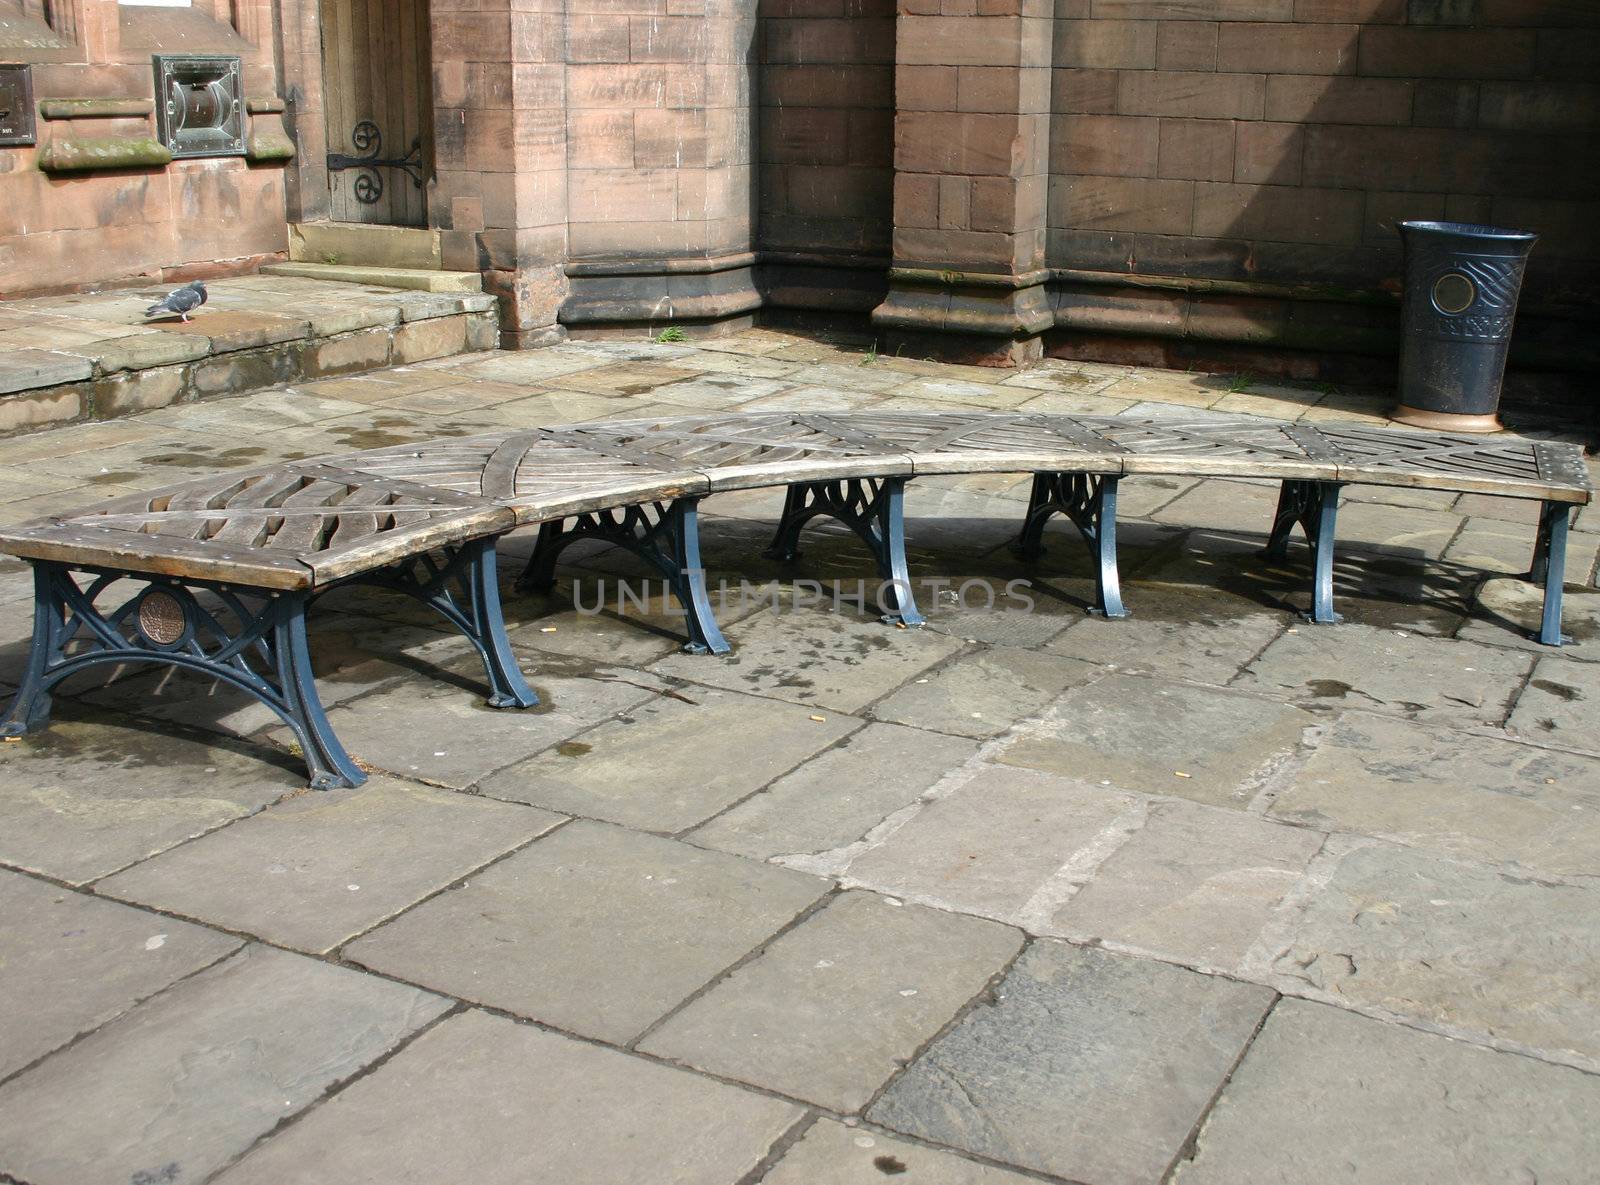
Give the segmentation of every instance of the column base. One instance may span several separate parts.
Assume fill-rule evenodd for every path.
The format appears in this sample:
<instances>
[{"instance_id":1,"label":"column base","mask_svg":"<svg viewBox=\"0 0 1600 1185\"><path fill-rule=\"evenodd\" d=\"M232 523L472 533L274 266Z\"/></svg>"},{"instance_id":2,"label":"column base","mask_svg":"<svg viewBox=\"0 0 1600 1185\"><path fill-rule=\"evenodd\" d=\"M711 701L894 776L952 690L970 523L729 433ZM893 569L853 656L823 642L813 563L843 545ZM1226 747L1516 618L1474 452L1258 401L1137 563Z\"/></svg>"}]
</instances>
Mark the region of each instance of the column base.
<instances>
[{"instance_id":1,"label":"column base","mask_svg":"<svg viewBox=\"0 0 1600 1185\"><path fill-rule=\"evenodd\" d=\"M1043 358L1042 334L1055 325L1045 284L1049 274L1043 271L1014 275L898 268L890 272L891 286L887 299L872 312L873 324L887 333L886 352L902 350L951 362L997 367L1026 366Z\"/></svg>"},{"instance_id":2,"label":"column base","mask_svg":"<svg viewBox=\"0 0 1600 1185\"><path fill-rule=\"evenodd\" d=\"M601 327L625 328L709 325L754 314L763 303L755 281L755 256L749 253L725 256L573 262L565 268L569 292L558 313L559 322L575 332Z\"/></svg>"},{"instance_id":3,"label":"column base","mask_svg":"<svg viewBox=\"0 0 1600 1185\"><path fill-rule=\"evenodd\" d=\"M1041 338L1010 339L971 334L909 333L901 331L893 331L884 335L881 353L919 358L954 364L1000 368L1024 368L1044 358Z\"/></svg>"},{"instance_id":4,"label":"column base","mask_svg":"<svg viewBox=\"0 0 1600 1185\"><path fill-rule=\"evenodd\" d=\"M1496 413L1473 414L1440 412L1414 408L1399 403L1390 415L1397 422L1412 427L1439 432L1496 433L1504 430Z\"/></svg>"},{"instance_id":5,"label":"column base","mask_svg":"<svg viewBox=\"0 0 1600 1185\"><path fill-rule=\"evenodd\" d=\"M499 335L500 348L506 350L528 350L558 344L566 339L568 335L564 326L557 325L532 328L508 330L502 329Z\"/></svg>"}]
</instances>

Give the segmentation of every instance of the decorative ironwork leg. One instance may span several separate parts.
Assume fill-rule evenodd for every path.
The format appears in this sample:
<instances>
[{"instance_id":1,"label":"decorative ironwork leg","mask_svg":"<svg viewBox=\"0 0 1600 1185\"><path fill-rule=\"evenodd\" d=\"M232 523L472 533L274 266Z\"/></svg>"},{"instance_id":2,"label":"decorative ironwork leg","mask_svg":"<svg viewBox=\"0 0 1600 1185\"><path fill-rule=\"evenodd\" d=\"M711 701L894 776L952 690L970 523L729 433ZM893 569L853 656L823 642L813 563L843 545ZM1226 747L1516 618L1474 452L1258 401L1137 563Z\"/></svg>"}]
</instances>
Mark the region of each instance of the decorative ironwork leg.
<instances>
[{"instance_id":1,"label":"decorative ironwork leg","mask_svg":"<svg viewBox=\"0 0 1600 1185\"><path fill-rule=\"evenodd\" d=\"M1096 600L1089 612L1112 618L1121 618L1129 615L1121 600L1116 548L1116 504L1119 475L1076 472L1041 472L1034 475L1029 504L1014 550L1023 560L1034 561L1043 555L1042 534L1050 518L1060 512L1077 527L1095 563Z\"/></svg>"},{"instance_id":2,"label":"decorative ironwork leg","mask_svg":"<svg viewBox=\"0 0 1600 1185\"><path fill-rule=\"evenodd\" d=\"M279 596L280 610L275 627L275 640L272 649L277 661L277 680L288 714L282 712L299 741L310 771L310 786L315 789L360 786L367 777L350 758L335 734L316 692L305 626L306 597L302 596Z\"/></svg>"},{"instance_id":3,"label":"decorative ironwork leg","mask_svg":"<svg viewBox=\"0 0 1600 1185\"><path fill-rule=\"evenodd\" d=\"M437 553L409 557L396 566L358 578L354 583L372 584L404 593L435 609L473 644L483 662L490 689L488 705L497 708L530 708L540 701L522 675L507 638L499 596L494 539L482 539L459 545L441 547Z\"/></svg>"},{"instance_id":4,"label":"decorative ironwork leg","mask_svg":"<svg viewBox=\"0 0 1600 1185\"><path fill-rule=\"evenodd\" d=\"M707 590L698 537L698 498L682 498L669 502L657 502L583 514L567 519L542 524L534 552L517 583L519 588L545 590L553 587L555 566L560 553L570 544L584 538L597 538L629 550L656 568L664 577L685 614L689 640L683 647L689 653L726 653L731 649L718 628Z\"/></svg>"},{"instance_id":5,"label":"decorative ironwork leg","mask_svg":"<svg viewBox=\"0 0 1600 1185\"><path fill-rule=\"evenodd\" d=\"M1536 637L1543 645L1560 646L1571 639L1561 632L1561 623L1566 546L1571 507L1565 503L1546 501L1542 505L1532 564L1527 579L1544 584L1544 600L1541 627Z\"/></svg>"},{"instance_id":6,"label":"decorative ironwork leg","mask_svg":"<svg viewBox=\"0 0 1600 1185\"><path fill-rule=\"evenodd\" d=\"M209 675L255 697L279 715L293 732L305 759L312 788L353 787L367 780L337 739L317 695L307 646L304 614L310 595L303 592L269 592L220 584L113 572L85 571L85 584L65 565L35 561L35 629L29 659L19 690L0 722L0 735L17 736L47 725L54 685L90 667L138 663L164 664ZM108 613L95 603L108 588L125 579L143 586ZM209 607L196 597L196 590L217 598Z\"/></svg>"},{"instance_id":7,"label":"decorative ironwork leg","mask_svg":"<svg viewBox=\"0 0 1600 1185\"><path fill-rule=\"evenodd\" d=\"M1330 624L1343 620L1333 609L1332 583L1338 501L1341 483L1290 479L1282 482L1278 504L1268 543L1262 554L1270 559L1280 560L1286 557L1289 538L1295 525L1301 526L1312 552L1313 564L1312 609L1307 618L1316 624Z\"/></svg>"},{"instance_id":8,"label":"decorative ironwork leg","mask_svg":"<svg viewBox=\"0 0 1600 1185\"><path fill-rule=\"evenodd\" d=\"M787 488L785 505L772 542L764 555L787 563L799 558L798 541L801 530L811 519L820 516L832 517L850 527L871 551L884 584L881 597L887 610L881 618L892 625L919 626L926 620L917 609L905 554L903 491L908 478L896 476L793 483Z\"/></svg>"}]
</instances>

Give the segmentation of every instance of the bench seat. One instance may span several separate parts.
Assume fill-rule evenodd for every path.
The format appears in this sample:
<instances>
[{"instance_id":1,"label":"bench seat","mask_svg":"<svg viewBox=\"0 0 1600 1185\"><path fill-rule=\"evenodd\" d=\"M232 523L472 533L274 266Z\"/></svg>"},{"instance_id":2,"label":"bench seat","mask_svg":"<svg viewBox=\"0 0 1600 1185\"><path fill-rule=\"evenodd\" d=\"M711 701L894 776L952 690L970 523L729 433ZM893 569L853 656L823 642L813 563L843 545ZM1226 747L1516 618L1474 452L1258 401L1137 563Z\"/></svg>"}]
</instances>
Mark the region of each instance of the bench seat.
<instances>
[{"instance_id":1,"label":"bench seat","mask_svg":"<svg viewBox=\"0 0 1600 1185\"><path fill-rule=\"evenodd\" d=\"M284 718L301 744L314 786L354 785L365 779L331 731L317 697L306 639L305 610L321 593L352 582L379 585L428 603L470 639L484 661L492 706L529 707L538 702L512 656L500 609L494 542L513 528L537 525L540 535L520 586L550 586L560 551L579 538L596 538L628 548L664 575L685 610L691 651L727 651L712 612L699 556L697 505L715 492L783 486L787 493L769 556L793 558L802 528L819 515L843 521L869 546L885 583L889 621L920 624L905 558L904 484L920 475L1025 472L1035 476L1017 547L1025 557L1037 557L1045 524L1060 513L1078 527L1096 563L1096 612L1123 616L1115 540L1117 485L1124 476L1159 475L1278 480L1282 485L1266 553L1281 558L1297 525L1313 551L1311 620L1333 622L1332 582L1339 490L1354 483L1490 494L1541 503L1529 577L1546 585L1540 641L1560 645L1561 576L1570 510L1593 497L1580 450L1571 445L1519 438L1404 432L1352 424L1285 424L1248 416L1099 417L973 412L736 413L592 422L425 441L189 481L0 531L0 550L32 562L35 577L34 644L0 734L18 735L46 724L53 686L86 668L149 661L208 673L256 696Z\"/></svg>"}]
</instances>

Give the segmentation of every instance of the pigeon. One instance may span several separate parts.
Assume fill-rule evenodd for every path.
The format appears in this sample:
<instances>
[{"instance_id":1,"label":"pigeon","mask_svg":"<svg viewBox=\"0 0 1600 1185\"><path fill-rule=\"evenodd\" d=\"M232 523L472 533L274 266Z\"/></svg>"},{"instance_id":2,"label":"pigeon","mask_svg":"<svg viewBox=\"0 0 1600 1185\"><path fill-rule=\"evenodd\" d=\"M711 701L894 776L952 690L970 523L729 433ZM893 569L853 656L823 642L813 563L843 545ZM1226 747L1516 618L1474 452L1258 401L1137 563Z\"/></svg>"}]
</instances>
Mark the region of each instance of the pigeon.
<instances>
[{"instance_id":1,"label":"pigeon","mask_svg":"<svg viewBox=\"0 0 1600 1185\"><path fill-rule=\"evenodd\" d=\"M207 299L207 292L204 283L198 280L176 289L169 293L160 301L147 307L145 315L149 317L176 314L186 323L189 319L189 313L205 303Z\"/></svg>"}]
</instances>

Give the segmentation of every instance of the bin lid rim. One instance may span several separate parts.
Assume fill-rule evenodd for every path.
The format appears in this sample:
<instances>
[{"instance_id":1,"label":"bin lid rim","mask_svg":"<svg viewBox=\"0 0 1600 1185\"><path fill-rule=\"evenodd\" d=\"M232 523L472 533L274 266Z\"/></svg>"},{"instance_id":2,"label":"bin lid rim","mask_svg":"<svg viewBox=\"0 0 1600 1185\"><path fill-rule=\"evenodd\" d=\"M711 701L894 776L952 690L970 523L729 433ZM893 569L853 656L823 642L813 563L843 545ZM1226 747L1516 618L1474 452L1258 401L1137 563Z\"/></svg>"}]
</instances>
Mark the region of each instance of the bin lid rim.
<instances>
[{"instance_id":1,"label":"bin lid rim","mask_svg":"<svg viewBox=\"0 0 1600 1185\"><path fill-rule=\"evenodd\" d=\"M1396 223L1400 230L1442 234L1450 234L1476 238L1487 238L1508 241L1526 242L1538 239L1538 232L1522 231L1482 224L1426 220L1407 220Z\"/></svg>"}]
</instances>

